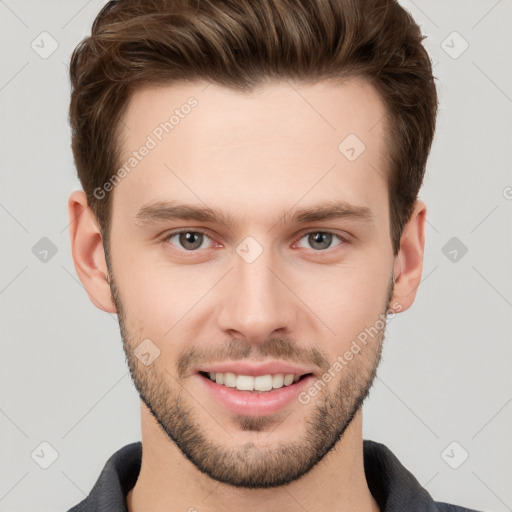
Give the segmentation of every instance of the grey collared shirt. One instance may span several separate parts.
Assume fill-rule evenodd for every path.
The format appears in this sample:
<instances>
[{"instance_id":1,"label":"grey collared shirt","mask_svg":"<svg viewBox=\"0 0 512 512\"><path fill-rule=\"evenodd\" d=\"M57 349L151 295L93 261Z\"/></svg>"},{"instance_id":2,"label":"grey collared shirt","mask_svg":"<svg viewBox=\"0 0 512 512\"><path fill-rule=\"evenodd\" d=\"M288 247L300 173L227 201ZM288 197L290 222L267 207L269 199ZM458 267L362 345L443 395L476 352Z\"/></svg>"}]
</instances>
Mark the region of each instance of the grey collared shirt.
<instances>
[{"instance_id":1,"label":"grey collared shirt","mask_svg":"<svg viewBox=\"0 0 512 512\"><path fill-rule=\"evenodd\" d=\"M427 491L423 488L412 474L404 467L393 453L383 444L368 440L364 440L363 444L365 473L369 489L379 506L381 512L478 512L478 511L442 502L435 502ZM90 493L85 499L67 512L128 512L126 501L126 495L135 485L141 467L142 445L140 441L125 446L113 454L108 460L98 479Z\"/></svg>"}]
</instances>

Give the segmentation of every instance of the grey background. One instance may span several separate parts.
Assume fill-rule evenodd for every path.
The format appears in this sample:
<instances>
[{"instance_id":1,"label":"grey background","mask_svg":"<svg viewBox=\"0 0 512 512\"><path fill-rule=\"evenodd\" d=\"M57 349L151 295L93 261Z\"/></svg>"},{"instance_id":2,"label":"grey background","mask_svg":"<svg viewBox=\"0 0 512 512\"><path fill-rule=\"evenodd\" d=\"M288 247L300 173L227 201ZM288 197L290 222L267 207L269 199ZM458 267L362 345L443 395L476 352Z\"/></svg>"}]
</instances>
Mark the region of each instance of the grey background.
<instances>
[{"instance_id":1,"label":"grey background","mask_svg":"<svg viewBox=\"0 0 512 512\"><path fill-rule=\"evenodd\" d=\"M421 196L429 208L423 278L414 307L390 320L381 367L370 397L364 407L364 438L385 443L436 499L495 512L512 510L512 350L510 341L512 317L511 242L512 179L511 170L512 53L511 36L512 0L404 1L400 3L415 17L427 38L424 43L434 62L441 104L438 127ZM0 373L0 511L65 511L88 494L108 458L121 446L140 439L139 402L124 361L116 315L107 314L93 307L75 272L70 250L66 201L72 190L80 187L73 165L67 116L70 93L67 67L72 50L87 33L104 0L44 1L0 0L1 199L0 218L2 234L0 297L2 311ZM59 43L56 51L44 59L31 47L32 41L40 45L45 30ZM45 470L30 455L43 452L47 462L52 451L40 443L49 442L59 457ZM468 251L454 262L446 245L452 237ZM49 252L44 263L36 254L49 241L55 246L56 254ZM449 466L460 464L464 449L470 455L456 470ZM470 45L461 55L463 41L454 30ZM52 48L50 39L45 39L45 52Z\"/></svg>"}]
</instances>

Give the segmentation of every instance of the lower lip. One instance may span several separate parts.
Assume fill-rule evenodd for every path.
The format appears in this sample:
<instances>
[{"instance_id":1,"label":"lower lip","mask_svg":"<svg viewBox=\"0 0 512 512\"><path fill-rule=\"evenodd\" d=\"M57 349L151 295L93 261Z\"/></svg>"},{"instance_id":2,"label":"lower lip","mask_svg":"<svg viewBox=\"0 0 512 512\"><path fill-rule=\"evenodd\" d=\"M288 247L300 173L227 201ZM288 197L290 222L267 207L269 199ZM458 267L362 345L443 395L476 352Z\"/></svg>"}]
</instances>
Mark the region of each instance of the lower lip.
<instances>
[{"instance_id":1,"label":"lower lip","mask_svg":"<svg viewBox=\"0 0 512 512\"><path fill-rule=\"evenodd\" d=\"M198 376L212 395L227 409L236 414L250 416L259 416L272 414L279 411L296 400L303 389L310 385L315 379L314 375L309 375L290 385L264 392L258 392L244 391L218 384L210 379L210 378L198 373Z\"/></svg>"}]
</instances>

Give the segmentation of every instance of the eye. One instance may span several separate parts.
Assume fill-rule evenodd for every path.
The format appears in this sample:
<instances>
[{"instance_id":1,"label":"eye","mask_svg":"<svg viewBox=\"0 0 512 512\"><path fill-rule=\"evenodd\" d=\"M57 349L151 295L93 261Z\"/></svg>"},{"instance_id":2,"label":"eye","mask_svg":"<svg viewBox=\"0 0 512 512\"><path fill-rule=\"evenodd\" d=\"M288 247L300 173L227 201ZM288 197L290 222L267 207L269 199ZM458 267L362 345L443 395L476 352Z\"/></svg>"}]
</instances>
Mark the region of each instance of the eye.
<instances>
[{"instance_id":1,"label":"eye","mask_svg":"<svg viewBox=\"0 0 512 512\"><path fill-rule=\"evenodd\" d=\"M307 242L312 246L315 251L321 251L330 248L332 244L333 237L335 237L341 242L336 245L341 245L347 241L344 238L337 234L326 231L315 231L307 233L301 239L307 238Z\"/></svg>"},{"instance_id":2,"label":"eye","mask_svg":"<svg viewBox=\"0 0 512 512\"><path fill-rule=\"evenodd\" d=\"M206 249L205 240L210 238L205 232L198 230L183 230L171 233L164 236L162 241L178 247L187 252L198 252L199 249ZM307 239L307 243L312 247L314 251L324 251L332 247L333 238L339 239L338 246L348 241L339 235L328 231L312 231L304 235L300 240ZM176 242L171 241L176 238Z\"/></svg>"},{"instance_id":3,"label":"eye","mask_svg":"<svg viewBox=\"0 0 512 512\"><path fill-rule=\"evenodd\" d=\"M203 232L201 231L183 230L182 231L171 233L166 235L163 239L164 242L168 242L174 245L171 240L177 237L177 241L185 251L194 252L198 249L205 248L202 247L205 237L210 238Z\"/></svg>"}]
</instances>

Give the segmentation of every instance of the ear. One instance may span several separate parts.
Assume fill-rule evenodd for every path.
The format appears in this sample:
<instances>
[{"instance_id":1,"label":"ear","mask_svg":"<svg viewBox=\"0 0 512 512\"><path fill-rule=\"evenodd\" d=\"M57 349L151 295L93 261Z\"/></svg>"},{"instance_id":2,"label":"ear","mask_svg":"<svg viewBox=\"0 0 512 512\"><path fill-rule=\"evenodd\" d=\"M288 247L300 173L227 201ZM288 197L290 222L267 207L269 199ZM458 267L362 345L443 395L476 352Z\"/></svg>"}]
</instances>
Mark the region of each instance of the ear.
<instances>
[{"instance_id":1,"label":"ear","mask_svg":"<svg viewBox=\"0 0 512 512\"><path fill-rule=\"evenodd\" d=\"M409 221L406 224L402 232L399 251L394 261L394 269L395 285L391 302L394 306L389 308L389 312L399 312L407 310L414 302L417 290L421 280L423 265L424 247L425 239L426 205L422 200L416 200L414 209Z\"/></svg>"},{"instance_id":2,"label":"ear","mask_svg":"<svg viewBox=\"0 0 512 512\"><path fill-rule=\"evenodd\" d=\"M102 240L101 232L96 217L88 205L86 193L82 190L72 192L68 200L69 230L72 254L76 271L92 303L101 310L111 313L118 312L113 301L109 284L107 280L108 272Z\"/></svg>"}]
</instances>

